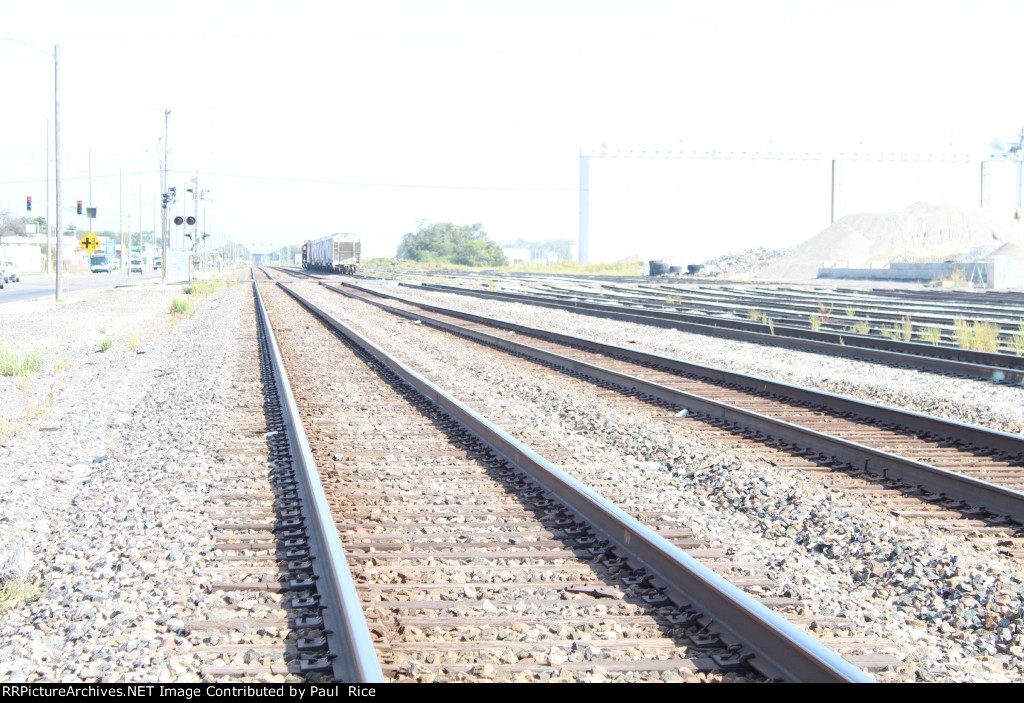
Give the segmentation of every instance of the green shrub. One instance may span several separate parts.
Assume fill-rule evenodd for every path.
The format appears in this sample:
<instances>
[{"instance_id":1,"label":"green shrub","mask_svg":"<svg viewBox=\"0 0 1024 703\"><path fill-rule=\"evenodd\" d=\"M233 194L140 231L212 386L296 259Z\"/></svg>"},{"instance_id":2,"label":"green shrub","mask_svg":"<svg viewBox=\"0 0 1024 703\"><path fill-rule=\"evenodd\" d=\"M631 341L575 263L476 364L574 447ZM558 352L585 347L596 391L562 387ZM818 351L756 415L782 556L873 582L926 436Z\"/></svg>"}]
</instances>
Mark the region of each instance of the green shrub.
<instances>
[{"instance_id":1,"label":"green shrub","mask_svg":"<svg viewBox=\"0 0 1024 703\"><path fill-rule=\"evenodd\" d=\"M184 298L174 298L169 305L169 310L172 315L183 316L190 315L193 311L193 306L191 302Z\"/></svg>"},{"instance_id":2,"label":"green shrub","mask_svg":"<svg viewBox=\"0 0 1024 703\"><path fill-rule=\"evenodd\" d=\"M43 361L41 354L37 351L29 351L20 361L17 354L9 352L0 346L0 376L9 376L26 377L42 369Z\"/></svg>"}]
</instances>

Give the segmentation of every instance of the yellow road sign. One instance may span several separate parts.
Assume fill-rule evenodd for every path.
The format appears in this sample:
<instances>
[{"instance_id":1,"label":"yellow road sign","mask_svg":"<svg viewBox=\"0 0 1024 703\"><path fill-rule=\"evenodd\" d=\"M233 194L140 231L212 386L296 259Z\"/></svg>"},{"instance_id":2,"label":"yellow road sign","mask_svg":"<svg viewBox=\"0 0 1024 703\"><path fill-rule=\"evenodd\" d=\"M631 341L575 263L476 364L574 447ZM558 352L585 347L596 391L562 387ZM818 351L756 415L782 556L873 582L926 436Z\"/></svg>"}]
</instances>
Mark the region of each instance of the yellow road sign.
<instances>
[{"instance_id":1,"label":"yellow road sign","mask_svg":"<svg viewBox=\"0 0 1024 703\"><path fill-rule=\"evenodd\" d=\"M92 232L90 232L78 242L87 253L91 256L96 249L101 245L99 241Z\"/></svg>"}]
</instances>

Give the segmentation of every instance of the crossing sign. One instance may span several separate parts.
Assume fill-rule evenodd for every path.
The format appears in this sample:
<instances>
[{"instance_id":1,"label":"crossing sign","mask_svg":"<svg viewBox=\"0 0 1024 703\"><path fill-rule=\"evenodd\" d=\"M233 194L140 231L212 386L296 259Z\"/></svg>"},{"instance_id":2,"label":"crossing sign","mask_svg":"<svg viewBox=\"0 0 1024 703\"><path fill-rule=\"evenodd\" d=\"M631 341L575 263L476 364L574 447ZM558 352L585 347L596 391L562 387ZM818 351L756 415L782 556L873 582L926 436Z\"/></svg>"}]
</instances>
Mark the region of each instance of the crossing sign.
<instances>
[{"instance_id":1,"label":"crossing sign","mask_svg":"<svg viewBox=\"0 0 1024 703\"><path fill-rule=\"evenodd\" d=\"M99 241L92 232L90 232L80 240L79 243L86 252L91 256L93 253L100 245Z\"/></svg>"}]
</instances>

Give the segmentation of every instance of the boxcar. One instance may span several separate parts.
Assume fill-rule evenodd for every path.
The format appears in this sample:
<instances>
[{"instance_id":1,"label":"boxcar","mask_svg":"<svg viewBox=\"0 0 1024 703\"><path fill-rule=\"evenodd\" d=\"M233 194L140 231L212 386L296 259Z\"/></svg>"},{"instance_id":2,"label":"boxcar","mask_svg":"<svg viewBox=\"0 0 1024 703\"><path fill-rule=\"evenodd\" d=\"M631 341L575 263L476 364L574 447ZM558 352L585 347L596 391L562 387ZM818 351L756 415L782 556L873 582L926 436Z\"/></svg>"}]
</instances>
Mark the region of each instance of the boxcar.
<instances>
[{"instance_id":1,"label":"boxcar","mask_svg":"<svg viewBox=\"0 0 1024 703\"><path fill-rule=\"evenodd\" d=\"M307 242L304 246L303 262L306 268L323 271L346 274L351 274L356 272L361 259L361 243L357 235L345 233L332 235Z\"/></svg>"}]
</instances>

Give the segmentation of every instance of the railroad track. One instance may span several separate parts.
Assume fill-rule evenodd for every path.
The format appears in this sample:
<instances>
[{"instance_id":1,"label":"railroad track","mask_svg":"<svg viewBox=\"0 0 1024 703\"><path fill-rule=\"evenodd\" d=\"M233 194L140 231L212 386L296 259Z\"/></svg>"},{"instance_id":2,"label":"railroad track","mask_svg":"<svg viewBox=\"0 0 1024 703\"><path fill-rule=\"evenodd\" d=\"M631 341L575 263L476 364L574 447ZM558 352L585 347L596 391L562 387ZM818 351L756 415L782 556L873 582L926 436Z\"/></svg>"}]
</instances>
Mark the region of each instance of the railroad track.
<instances>
[{"instance_id":1,"label":"railroad track","mask_svg":"<svg viewBox=\"0 0 1024 703\"><path fill-rule=\"evenodd\" d=\"M848 333L827 332L785 325L724 317L690 314L676 310L654 309L665 305L639 304L632 306L610 305L567 294L558 295L479 290L465 287L430 283L420 285L422 289L566 310L583 314L775 346L786 347L883 364L1000 383L1024 384L1024 358L1012 355L978 351Z\"/></svg>"},{"instance_id":2,"label":"railroad track","mask_svg":"<svg viewBox=\"0 0 1024 703\"><path fill-rule=\"evenodd\" d=\"M620 680L721 678L724 670L738 669L725 678L808 680L868 680L864 674L679 550L669 539L702 549L679 524L662 524L660 533L644 526L412 372L385 360L385 353L326 315L319 316L346 340L344 346L274 285L254 283L258 298L267 296L269 316L297 393L295 404L310 432L311 455L317 459L334 525L341 534L383 674L393 680L537 680L554 679Z\"/></svg>"},{"instance_id":3,"label":"railroad track","mask_svg":"<svg viewBox=\"0 0 1024 703\"><path fill-rule=\"evenodd\" d=\"M400 299L350 284L327 289L354 296L390 311L502 349L619 387L641 392L687 410L691 417L701 418L801 456L810 457L851 472L877 474L933 503L973 518L987 518L989 523L1024 522L1024 437L780 383L497 320Z\"/></svg>"},{"instance_id":4,"label":"railroad track","mask_svg":"<svg viewBox=\"0 0 1024 703\"><path fill-rule=\"evenodd\" d=\"M303 527L292 459L274 386L269 354L258 342L256 314L247 320L252 354L237 359L237 398L230 400L237 410L231 425L232 432L218 453L219 465L211 477L209 500L204 512L214 535L205 566L197 571L204 614L180 625L193 645L175 653L189 658L204 680L264 683L286 681L327 682L333 679L321 610L309 601L315 591ZM268 397L263 405L250 405L253 395Z\"/></svg>"}]
</instances>

